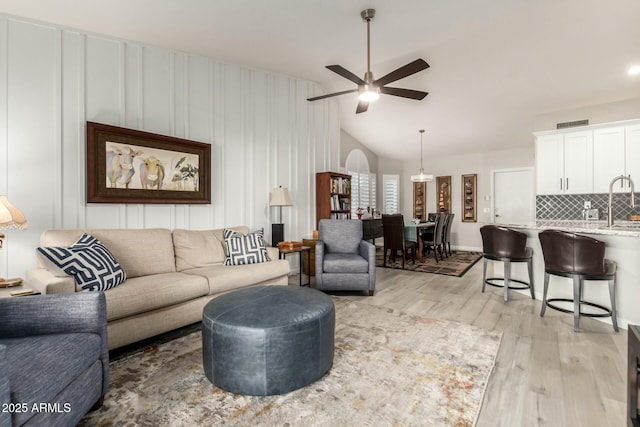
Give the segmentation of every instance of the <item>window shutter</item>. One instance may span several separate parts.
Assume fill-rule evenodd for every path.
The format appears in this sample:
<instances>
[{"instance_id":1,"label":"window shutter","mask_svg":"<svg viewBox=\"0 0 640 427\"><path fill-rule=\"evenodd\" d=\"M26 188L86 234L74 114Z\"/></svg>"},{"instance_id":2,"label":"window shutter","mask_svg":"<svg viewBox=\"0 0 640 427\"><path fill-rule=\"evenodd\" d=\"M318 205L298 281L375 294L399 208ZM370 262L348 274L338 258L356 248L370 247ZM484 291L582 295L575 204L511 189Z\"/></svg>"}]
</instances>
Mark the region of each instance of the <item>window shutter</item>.
<instances>
[{"instance_id":1,"label":"window shutter","mask_svg":"<svg viewBox=\"0 0 640 427\"><path fill-rule=\"evenodd\" d=\"M383 175L383 205L384 213L389 214L399 213L399 175Z\"/></svg>"}]
</instances>

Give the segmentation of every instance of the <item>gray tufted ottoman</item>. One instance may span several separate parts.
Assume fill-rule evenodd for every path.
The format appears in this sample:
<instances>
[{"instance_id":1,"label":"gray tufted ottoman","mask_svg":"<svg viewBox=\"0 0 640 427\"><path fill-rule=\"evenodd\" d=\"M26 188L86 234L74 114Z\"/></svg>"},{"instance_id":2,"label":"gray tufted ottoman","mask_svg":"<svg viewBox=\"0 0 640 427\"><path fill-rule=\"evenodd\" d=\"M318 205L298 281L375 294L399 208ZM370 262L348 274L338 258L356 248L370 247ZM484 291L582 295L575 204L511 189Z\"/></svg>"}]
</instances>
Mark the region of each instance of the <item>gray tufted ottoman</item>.
<instances>
[{"instance_id":1,"label":"gray tufted ottoman","mask_svg":"<svg viewBox=\"0 0 640 427\"><path fill-rule=\"evenodd\" d=\"M248 395L265 395L282 394L307 385L322 377L332 366L334 351L335 308L330 297L314 289L290 286L257 286L228 293L212 300L204 307L202 332L203 348L203 364L206 377L216 386L229 392Z\"/></svg>"}]
</instances>

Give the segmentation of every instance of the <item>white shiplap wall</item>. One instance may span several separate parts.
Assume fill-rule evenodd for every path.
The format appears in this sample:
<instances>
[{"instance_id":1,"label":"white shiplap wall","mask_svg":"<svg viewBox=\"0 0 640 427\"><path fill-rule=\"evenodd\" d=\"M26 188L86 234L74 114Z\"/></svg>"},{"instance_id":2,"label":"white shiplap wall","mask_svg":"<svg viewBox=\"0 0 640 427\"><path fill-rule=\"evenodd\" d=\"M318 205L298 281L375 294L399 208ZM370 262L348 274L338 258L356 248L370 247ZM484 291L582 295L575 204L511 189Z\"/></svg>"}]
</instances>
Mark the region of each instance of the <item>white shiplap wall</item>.
<instances>
[{"instance_id":1,"label":"white shiplap wall","mask_svg":"<svg viewBox=\"0 0 640 427\"><path fill-rule=\"evenodd\" d=\"M9 277L24 276L25 270L35 265L34 250L43 231L50 228L148 228L152 227L206 229L242 224L264 228L269 235L271 220L277 220L275 209L268 208L269 192L279 184L289 188L294 206L282 209L286 239L300 239L311 232L315 224L315 171L339 170L339 114L337 102L308 103L305 98L322 92L315 84L286 76L226 63L190 54L0 14L0 191L25 213L30 227L25 231L8 231L5 248L0 253L0 273ZM85 204L85 124L87 120L201 141L212 145L212 204L203 205Z\"/></svg>"}]
</instances>

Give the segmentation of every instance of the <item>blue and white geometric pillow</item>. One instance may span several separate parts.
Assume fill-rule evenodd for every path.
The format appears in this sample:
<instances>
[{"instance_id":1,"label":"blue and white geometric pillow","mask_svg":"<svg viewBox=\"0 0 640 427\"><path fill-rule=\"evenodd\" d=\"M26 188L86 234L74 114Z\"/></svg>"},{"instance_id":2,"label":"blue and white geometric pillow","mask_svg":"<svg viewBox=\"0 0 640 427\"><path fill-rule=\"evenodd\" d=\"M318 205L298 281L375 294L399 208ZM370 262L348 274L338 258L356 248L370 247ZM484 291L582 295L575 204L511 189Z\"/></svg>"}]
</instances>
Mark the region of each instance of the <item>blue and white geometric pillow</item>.
<instances>
[{"instance_id":1,"label":"blue and white geometric pillow","mask_svg":"<svg viewBox=\"0 0 640 427\"><path fill-rule=\"evenodd\" d=\"M37 251L50 269L54 271L58 269L65 274L73 277L79 290L96 291L104 291L115 287L126 281L126 273L104 244L91 235L84 233L76 243L69 247L38 247Z\"/></svg>"},{"instance_id":2,"label":"blue and white geometric pillow","mask_svg":"<svg viewBox=\"0 0 640 427\"><path fill-rule=\"evenodd\" d=\"M224 265L238 265L260 263L270 261L267 252L265 243L263 238L264 234L263 228L245 235L236 231L228 229L224 229L225 246L226 252L226 257Z\"/></svg>"}]
</instances>

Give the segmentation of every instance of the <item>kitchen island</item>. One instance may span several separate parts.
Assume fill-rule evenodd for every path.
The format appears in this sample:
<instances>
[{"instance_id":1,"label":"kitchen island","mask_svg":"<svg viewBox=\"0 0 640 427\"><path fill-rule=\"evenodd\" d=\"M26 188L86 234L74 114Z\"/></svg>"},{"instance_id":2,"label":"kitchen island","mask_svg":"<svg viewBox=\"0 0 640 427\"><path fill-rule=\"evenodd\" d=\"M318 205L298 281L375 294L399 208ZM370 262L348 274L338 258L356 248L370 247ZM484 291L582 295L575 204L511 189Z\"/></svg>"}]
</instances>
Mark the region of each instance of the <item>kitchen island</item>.
<instances>
[{"instance_id":1,"label":"kitchen island","mask_svg":"<svg viewBox=\"0 0 640 427\"><path fill-rule=\"evenodd\" d=\"M616 298L618 322L620 327L627 328L629 323L640 324L640 223L629 221L618 221L610 228L605 221L540 220L535 222L516 224L496 224L524 232L528 235L527 243L533 250L534 287L536 299L542 300L544 280L544 260L538 236L539 232L546 229L560 230L589 236L607 243L605 257L617 263L617 293ZM603 281L584 281L584 300L610 307L610 302L607 283ZM572 284L571 279L551 275L548 298L572 298ZM513 264L512 269L512 277L522 280L527 280L526 265ZM488 261L496 267L493 276L502 276L502 263ZM569 327L572 322L572 316L567 315L567 323ZM604 322L611 323L611 318L597 318ZM517 291L527 295L529 291ZM582 309L588 312L589 306Z\"/></svg>"}]
</instances>

